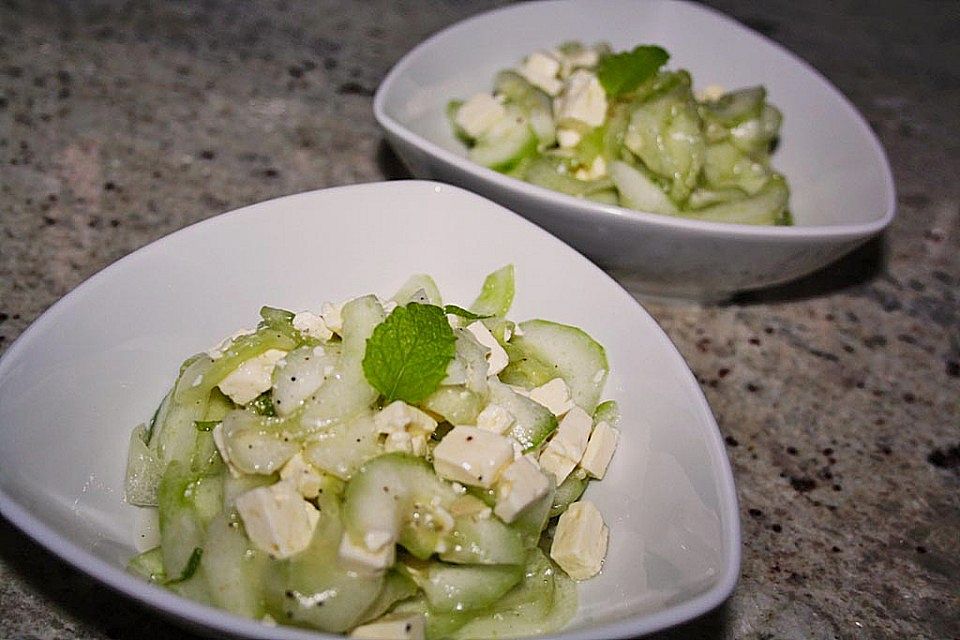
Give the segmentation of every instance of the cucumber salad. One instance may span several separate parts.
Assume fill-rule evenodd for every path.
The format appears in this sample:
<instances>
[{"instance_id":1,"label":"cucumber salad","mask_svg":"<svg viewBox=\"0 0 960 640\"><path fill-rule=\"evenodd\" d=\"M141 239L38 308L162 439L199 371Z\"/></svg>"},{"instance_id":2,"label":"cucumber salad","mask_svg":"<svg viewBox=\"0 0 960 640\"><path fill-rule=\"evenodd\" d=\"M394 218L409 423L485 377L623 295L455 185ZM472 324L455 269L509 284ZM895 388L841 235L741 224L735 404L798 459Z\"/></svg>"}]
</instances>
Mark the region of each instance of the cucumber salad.
<instances>
[{"instance_id":1,"label":"cucumber salad","mask_svg":"<svg viewBox=\"0 0 960 640\"><path fill-rule=\"evenodd\" d=\"M643 211L708 221L776 225L793 224L788 208L789 190L785 179L771 167L770 156L778 141L782 117L780 111L766 101L765 87L757 86L729 92L711 85L695 97L689 72L663 70L669 56L661 47L644 45L616 54L606 45L586 46L576 42L528 55L518 68L501 71L494 80L493 93L479 93L466 100L451 100L447 110L455 135L468 146L471 161L542 187L578 197Z\"/></svg>"},{"instance_id":2,"label":"cucumber salad","mask_svg":"<svg viewBox=\"0 0 960 640\"><path fill-rule=\"evenodd\" d=\"M576 582L599 574L607 550L608 528L594 503L581 497L590 481L603 478L617 445L619 413L614 401L600 402L609 367L603 347L579 328L539 319L516 323L506 318L515 294L512 265L490 274L469 309L445 303L430 276L414 275L389 301L368 294L339 304L325 303L316 314L262 307L260 324L184 361L175 382L150 421L133 430L127 466L126 500L159 516L155 542L130 561L130 570L181 595L269 624L297 625L360 638L493 638L549 633L565 626L576 610Z\"/></svg>"}]
</instances>

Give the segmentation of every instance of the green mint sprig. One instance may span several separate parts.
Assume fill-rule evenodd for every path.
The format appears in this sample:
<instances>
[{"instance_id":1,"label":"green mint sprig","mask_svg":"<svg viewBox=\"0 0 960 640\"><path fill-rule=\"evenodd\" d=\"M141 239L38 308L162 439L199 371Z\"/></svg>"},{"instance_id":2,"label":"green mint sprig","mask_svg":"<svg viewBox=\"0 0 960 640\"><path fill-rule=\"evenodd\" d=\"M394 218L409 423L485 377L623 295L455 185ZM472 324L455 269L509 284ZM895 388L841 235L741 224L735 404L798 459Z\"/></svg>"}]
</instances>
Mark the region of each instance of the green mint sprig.
<instances>
[{"instance_id":1,"label":"green mint sprig","mask_svg":"<svg viewBox=\"0 0 960 640\"><path fill-rule=\"evenodd\" d=\"M398 307L380 324L376 327L367 342L362 367L367 381L382 394L388 403L399 399L411 404L417 404L437 389L446 375L447 366L455 355L455 335L445 315L445 309L438 306L411 302L404 306Z\"/></svg>"},{"instance_id":2,"label":"green mint sprig","mask_svg":"<svg viewBox=\"0 0 960 640\"><path fill-rule=\"evenodd\" d=\"M630 92L656 73L666 63L670 56L663 48L653 45L641 45L636 47L631 51L603 56L598 63L597 76L599 81L609 96L616 97Z\"/></svg>"}]
</instances>

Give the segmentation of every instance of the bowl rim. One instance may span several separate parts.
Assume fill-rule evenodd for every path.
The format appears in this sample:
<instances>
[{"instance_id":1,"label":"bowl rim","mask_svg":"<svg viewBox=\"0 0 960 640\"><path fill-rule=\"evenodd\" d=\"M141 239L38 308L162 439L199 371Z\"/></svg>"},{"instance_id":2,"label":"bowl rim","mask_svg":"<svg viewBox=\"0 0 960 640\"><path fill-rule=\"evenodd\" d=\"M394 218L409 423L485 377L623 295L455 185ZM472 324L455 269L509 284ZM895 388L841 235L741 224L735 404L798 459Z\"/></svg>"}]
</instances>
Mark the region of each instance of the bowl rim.
<instances>
[{"instance_id":1,"label":"bowl rim","mask_svg":"<svg viewBox=\"0 0 960 640\"><path fill-rule=\"evenodd\" d=\"M373 101L375 119L384 130L447 164L507 191L515 197L533 197L558 207L575 207L586 213L667 229L675 229L716 237L735 237L769 239L821 239L840 240L865 238L880 232L892 222L897 210L896 189L892 170L886 152L875 133L858 110L843 93L815 68L785 47L714 8L684 0L655 0L664 4L680 5L695 11L707 12L715 19L737 28L775 48L793 63L811 75L828 92L838 99L845 113L851 117L857 128L867 139L880 166L884 188L885 210L880 218L863 222L833 224L781 226L702 221L630 209L620 206L591 202L519 180L470 161L466 158L447 150L413 131L387 113L386 104L399 78L421 57L435 48L440 39L484 21L494 15L524 10L548 10L550 6L580 4L580 0L538 0L520 5L512 5L483 12L461 20L431 35L406 53L391 69L376 90Z\"/></svg>"},{"instance_id":2,"label":"bowl rim","mask_svg":"<svg viewBox=\"0 0 960 640\"><path fill-rule=\"evenodd\" d=\"M582 261L584 267L614 285L613 294L635 306L640 315L660 332L664 349L682 363L682 373L693 396L691 400L700 415L708 454L715 464L722 548L719 554L721 568L713 585L686 601L668 605L660 611L630 614L614 622L598 624L576 631L560 631L552 635L536 637L563 640L588 640L624 638L653 632L690 620L715 608L731 595L739 578L742 543L738 500L731 466L716 419L686 360L669 336L643 306L609 275L578 252L513 211L493 201L460 187L429 180L400 180L364 183L314 190L277 197L248 205L204 219L149 242L95 273L58 300L33 321L0 357L0 373L16 362L21 351L28 348L35 335L83 295L87 284L109 277L137 255L149 251L162 251L165 243L195 227L218 224L230 217L252 213L254 209L273 206L282 201L315 197L322 193L370 190L380 190L418 194L442 190L458 198L480 201L495 212L515 217L519 223L532 227L548 243L571 252ZM177 619L195 627L214 629L241 637L269 640L298 640L339 639L342 635L281 625L273 627L181 596L148 582L101 558L59 533L0 486L0 514L39 545L89 576L118 592L152 608L164 616Z\"/></svg>"}]
</instances>

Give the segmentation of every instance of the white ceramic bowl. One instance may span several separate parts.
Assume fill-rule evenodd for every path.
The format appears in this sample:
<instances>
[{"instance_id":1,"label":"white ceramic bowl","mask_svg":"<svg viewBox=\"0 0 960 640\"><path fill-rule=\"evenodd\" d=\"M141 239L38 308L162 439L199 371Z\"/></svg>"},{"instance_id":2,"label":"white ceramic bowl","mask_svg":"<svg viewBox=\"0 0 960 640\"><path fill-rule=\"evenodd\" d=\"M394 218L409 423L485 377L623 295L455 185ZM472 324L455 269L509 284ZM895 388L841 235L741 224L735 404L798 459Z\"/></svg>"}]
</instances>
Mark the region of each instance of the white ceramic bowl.
<instances>
[{"instance_id":1,"label":"white ceramic bowl","mask_svg":"<svg viewBox=\"0 0 960 640\"><path fill-rule=\"evenodd\" d=\"M344 187L280 198L216 217L156 241L92 277L42 315L0 359L0 510L6 518L65 560L107 584L183 622L242 637L284 639L331 637L291 628L273 628L186 600L125 573L124 565L132 553L137 509L122 502L122 487L129 430L149 417L173 378L182 359L255 322L261 304L301 309L370 292L390 295L411 273L432 273L450 302L470 302L487 272L511 262L517 267L517 298L511 318L543 317L584 327L606 346L612 370L605 395L620 402L624 417L622 441L606 479L589 490L611 528L609 557L602 575L580 586L581 608L564 638L617 638L647 632L686 620L722 602L734 588L739 568L739 522L732 476L716 424L695 380L675 348L649 315L608 276L562 243L499 205L449 185L411 181Z\"/></svg>"},{"instance_id":2,"label":"white ceramic bowl","mask_svg":"<svg viewBox=\"0 0 960 640\"><path fill-rule=\"evenodd\" d=\"M520 4L467 19L435 35L408 53L383 80L374 101L375 115L393 147L415 176L458 184L509 207L564 240L604 267L627 271L646 293L719 300L737 291L765 287L806 275L847 253L884 228L895 214L895 197L892 176L882 147L859 113L823 76L780 46L707 7L673 0L607 0L603 2L559 0ZM686 220L594 203L525 183L469 162L464 146L454 138L444 111L448 100L490 90L496 71L517 65L527 53L573 39L589 43L608 41L617 51L643 43L659 43L671 53L670 67L688 69L699 87L714 83L729 88L764 84L771 101L785 113L781 143L772 160L787 177L792 190L791 205L795 227L758 227Z\"/></svg>"}]
</instances>

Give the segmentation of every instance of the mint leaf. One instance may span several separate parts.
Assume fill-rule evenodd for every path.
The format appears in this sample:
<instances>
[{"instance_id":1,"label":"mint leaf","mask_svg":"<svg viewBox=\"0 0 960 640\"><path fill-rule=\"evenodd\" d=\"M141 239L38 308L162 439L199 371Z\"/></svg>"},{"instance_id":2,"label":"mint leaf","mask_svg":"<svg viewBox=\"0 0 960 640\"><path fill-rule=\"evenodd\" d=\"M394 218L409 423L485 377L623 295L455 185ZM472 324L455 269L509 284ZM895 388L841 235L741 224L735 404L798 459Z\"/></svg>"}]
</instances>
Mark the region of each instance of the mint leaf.
<instances>
[{"instance_id":1,"label":"mint leaf","mask_svg":"<svg viewBox=\"0 0 960 640\"><path fill-rule=\"evenodd\" d=\"M631 51L603 56L598 64L597 76L599 81L609 96L616 97L632 91L644 81L653 76L669 59L669 55L663 48L653 45L641 45L636 47Z\"/></svg>"},{"instance_id":2,"label":"mint leaf","mask_svg":"<svg viewBox=\"0 0 960 640\"><path fill-rule=\"evenodd\" d=\"M195 547L189 557L185 567L179 577L166 580L163 584L167 585L171 585L187 581L188 580L193 577L199 567L203 553L203 549L199 547Z\"/></svg>"},{"instance_id":3,"label":"mint leaf","mask_svg":"<svg viewBox=\"0 0 960 640\"><path fill-rule=\"evenodd\" d=\"M474 313L456 305L452 305L448 304L443 307L444 314L455 315L470 320L481 320L493 317L492 315L482 315Z\"/></svg>"},{"instance_id":4,"label":"mint leaf","mask_svg":"<svg viewBox=\"0 0 960 640\"><path fill-rule=\"evenodd\" d=\"M376 327L367 342L362 367L367 381L384 396L387 403L399 399L411 404L417 404L438 388L446 373L447 366L455 355L455 336L446 318L444 309L437 306L411 302L404 306L398 307L380 324Z\"/></svg>"}]
</instances>

